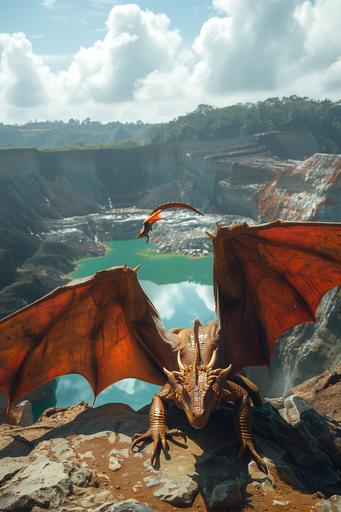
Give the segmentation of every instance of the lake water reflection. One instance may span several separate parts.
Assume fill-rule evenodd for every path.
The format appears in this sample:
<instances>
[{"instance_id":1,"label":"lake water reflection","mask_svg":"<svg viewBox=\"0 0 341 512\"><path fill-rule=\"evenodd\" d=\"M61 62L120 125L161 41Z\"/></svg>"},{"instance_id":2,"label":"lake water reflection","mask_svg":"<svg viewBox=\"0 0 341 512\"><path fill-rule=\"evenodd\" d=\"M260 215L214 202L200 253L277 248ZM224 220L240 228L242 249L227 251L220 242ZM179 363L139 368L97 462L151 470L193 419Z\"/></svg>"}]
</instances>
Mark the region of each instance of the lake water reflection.
<instances>
[{"instance_id":1,"label":"lake water reflection","mask_svg":"<svg viewBox=\"0 0 341 512\"><path fill-rule=\"evenodd\" d=\"M212 284L212 255L193 258L177 254L168 254L158 253L156 248L152 244L146 245L139 240L129 240L127 241L115 241L107 243L108 251L104 257L81 260L72 275L73 278L85 277L97 271L117 265L127 264L131 268L141 263L141 268L138 275L141 285L158 310L166 328L192 326L194 319L199 318L203 324L214 318L214 302ZM153 395L159 388L153 385L133 379L126 379L109 387L98 396L95 405L97 406L110 402L117 402L126 403L132 407L137 409L150 402ZM90 387L83 377L76 375L70 375L58 379L57 392L57 407L64 407L77 403L82 400L93 401L93 395Z\"/></svg>"}]
</instances>

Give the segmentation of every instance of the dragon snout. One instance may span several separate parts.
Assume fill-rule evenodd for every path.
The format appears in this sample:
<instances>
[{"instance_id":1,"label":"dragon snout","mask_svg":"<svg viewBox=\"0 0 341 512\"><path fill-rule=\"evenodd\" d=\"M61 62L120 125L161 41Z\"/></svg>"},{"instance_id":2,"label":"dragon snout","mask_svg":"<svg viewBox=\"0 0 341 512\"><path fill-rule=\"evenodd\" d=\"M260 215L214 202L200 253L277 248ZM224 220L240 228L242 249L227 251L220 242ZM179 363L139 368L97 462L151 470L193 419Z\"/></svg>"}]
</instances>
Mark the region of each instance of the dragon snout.
<instances>
[{"instance_id":1,"label":"dragon snout","mask_svg":"<svg viewBox=\"0 0 341 512\"><path fill-rule=\"evenodd\" d=\"M188 419L190 423L193 428L200 429L206 426L208 419L206 416L205 411L201 409L196 409L192 411L191 418Z\"/></svg>"},{"instance_id":2,"label":"dragon snout","mask_svg":"<svg viewBox=\"0 0 341 512\"><path fill-rule=\"evenodd\" d=\"M193 412L193 416L194 418L198 418L202 416L203 412L204 412L203 409L194 409Z\"/></svg>"}]
</instances>

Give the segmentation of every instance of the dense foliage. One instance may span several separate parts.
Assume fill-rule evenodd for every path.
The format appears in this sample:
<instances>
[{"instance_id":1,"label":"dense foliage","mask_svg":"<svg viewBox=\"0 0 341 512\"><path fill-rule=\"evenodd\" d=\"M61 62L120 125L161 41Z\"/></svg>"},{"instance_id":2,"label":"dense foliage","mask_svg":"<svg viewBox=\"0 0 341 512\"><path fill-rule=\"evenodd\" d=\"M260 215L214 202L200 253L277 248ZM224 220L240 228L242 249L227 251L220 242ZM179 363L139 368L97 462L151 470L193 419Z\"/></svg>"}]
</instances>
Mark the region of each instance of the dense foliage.
<instances>
[{"instance_id":1,"label":"dense foliage","mask_svg":"<svg viewBox=\"0 0 341 512\"><path fill-rule=\"evenodd\" d=\"M153 130L152 141L158 143L189 141L197 141L211 139L231 138L259 133L274 129L292 129L304 127L310 129L315 136L322 152L333 153L341 153L341 103L328 100L317 101L304 97L291 96L282 98L270 98L262 102L239 104L223 108L214 108L208 105L199 105L194 112L180 117L168 123L159 126Z\"/></svg>"},{"instance_id":2,"label":"dense foliage","mask_svg":"<svg viewBox=\"0 0 341 512\"><path fill-rule=\"evenodd\" d=\"M329 100L313 100L306 97L291 96L282 98L270 98L262 102L241 104L218 108L202 104L191 113L179 117L167 123L157 124L146 124L141 121L134 123L123 123L119 122L101 123L88 118L82 121L71 119L67 122L60 121L34 122L13 126L0 124L0 147L24 147L81 149L85 147L128 147L152 143L163 143L190 142L231 138L259 133L274 129L292 129L306 127L315 135L321 151L328 153L341 153L341 102L333 102Z\"/></svg>"},{"instance_id":3,"label":"dense foliage","mask_svg":"<svg viewBox=\"0 0 341 512\"><path fill-rule=\"evenodd\" d=\"M24 147L76 149L90 148L113 147L128 147L145 144L150 142L150 127L156 127L157 125L144 124L140 121L133 123L123 123L119 122L101 123L88 118L82 121L75 119L71 119L67 122L60 121L30 122L23 125L5 125L0 123L0 147L12 147L10 148Z\"/></svg>"}]
</instances>

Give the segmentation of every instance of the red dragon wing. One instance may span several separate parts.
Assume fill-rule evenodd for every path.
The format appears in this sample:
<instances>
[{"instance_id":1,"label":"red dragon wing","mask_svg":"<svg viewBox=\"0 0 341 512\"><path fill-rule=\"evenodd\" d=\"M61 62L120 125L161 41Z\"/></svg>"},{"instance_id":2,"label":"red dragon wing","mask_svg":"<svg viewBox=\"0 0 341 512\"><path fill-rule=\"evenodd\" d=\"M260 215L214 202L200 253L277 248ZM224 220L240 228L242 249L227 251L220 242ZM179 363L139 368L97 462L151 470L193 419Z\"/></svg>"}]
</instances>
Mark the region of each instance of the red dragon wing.
<instances>
[{"instance_id":1,"label":"red dragon wing","mask_svg":"<svg viewBox=\"0 0 341 512\"><path fill-rule=\"evenodd\" d=\"M200 215L204 215L204 214L200 212L200 211L188 204L179 202L169 202L158 206L154 208L145 222L152 224L161 219L162 218L158 215L163 211L169 209L186 209L194 212Z\"/></svg>"},{"instance_id":2,"label":"red dragon wing","mask_svg":"<svg viewBox=\"0 0 341 512\"><path fill-rule=\"evenodd\" d=\"M177 337L165 331L160 324L157 312L140 286L135 272L125 266L102 271L88 278L73 281L65 286L56 289L36 302L0 321L0 390L11 404L41 385L59 376L74 373L84 376L90 384L96 396L109 385L123 378L131 377L162 385L166 379L161 367L175 368L176 360L172 347Z\"/></svg>"},{"instance_id":3,"label":"red dragon wing","mask_svg":"<svg viewBox=\"0 0 341 512\"><path fill-rule=\"evenodd\" d=\"M277 221L269 224L250 226L246 224L219 228L213 240L214 254L214 287L217 310L220 316L221 334L225 342L226 360L232 363L235 373L244 367L268 365L277 340L287 330L299 324L315 321L316 310L323 295L329 290L341 284L341 223L290 222Z\"/></svg>"}]
</instances>

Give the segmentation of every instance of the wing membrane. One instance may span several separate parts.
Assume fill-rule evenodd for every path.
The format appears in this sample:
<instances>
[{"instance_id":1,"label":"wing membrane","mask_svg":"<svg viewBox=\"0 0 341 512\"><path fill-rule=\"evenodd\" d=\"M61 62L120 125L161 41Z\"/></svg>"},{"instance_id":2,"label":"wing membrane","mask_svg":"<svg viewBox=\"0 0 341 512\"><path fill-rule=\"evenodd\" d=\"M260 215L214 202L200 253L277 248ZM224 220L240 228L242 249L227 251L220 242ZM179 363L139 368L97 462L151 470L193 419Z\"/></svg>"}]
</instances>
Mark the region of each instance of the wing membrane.
<instances>
[{"instance_id":1,"label":"wing membrane","mask_svg":"<svg viewBox=\"0 0 341 512\"><path fill-rule=\"evenodd\" d=\"M125 267L117 267L112 269L99 272L89 278L73 281L65 286L58 288L38 301L0 321L0 391L12 403L41 385L59 376L71 373L79 373L88 380L96 396L109 385L123 378L132 377L161 385L166 381L161 367L176 367L171 343L176 343L176 336L168 333L162 328L157 312L141 288L134 271Z\"/></svg>"},{"instance_id":2,"label":"wing membrane","mask_svg":"<svg viewBox=\"0 0 341 512\"><path fill-rule=\"evenodd\" d=\"M268 365L277 340L288 329L302 323L315 321L316 310L324 294L329 290L341 284L341 223L301 223L277 221L273 223L257 226L241 225L218 229L217 236L213 239L214 251L214 283L217 308L219 312L223 335L226 342L226 355L236 371L246 366L261 365Z\"/></svg>"}]
</instances>

